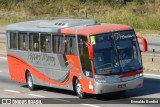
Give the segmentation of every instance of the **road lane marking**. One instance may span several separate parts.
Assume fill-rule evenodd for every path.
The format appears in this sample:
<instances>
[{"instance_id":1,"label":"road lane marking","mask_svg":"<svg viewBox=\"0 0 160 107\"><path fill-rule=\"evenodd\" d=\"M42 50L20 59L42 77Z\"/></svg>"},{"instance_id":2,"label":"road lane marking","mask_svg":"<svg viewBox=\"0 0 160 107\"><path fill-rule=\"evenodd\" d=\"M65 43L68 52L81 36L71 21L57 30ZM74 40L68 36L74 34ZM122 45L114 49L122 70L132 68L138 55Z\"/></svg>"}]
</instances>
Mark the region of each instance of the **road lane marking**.
<instances>
[{"instance_id":1,"label":"road lane marking","mask_svg":"<svg viewBox=\"0 0 160 107\"><path fill-rule=\"evenodd\" d=\"M0 59L4 59L7 60L7 58L5 57L0 57Z\"/></svg>"},{"instance_id":2,"label":"road lane marking","mask_svg":"<svg viewBox=\"0 0 160 107\"><path fill-rule=\"evenodd\" d=\"M100 107L100 106L89 104L80 104L84 106L95 107Z\"/></svg>"},{"instance_id":3,"label":"road lane marking","mask_svg":"<svg viewBox=\"0 0 160 107\"><path fill-rule=\"evenodd\" d=\"M27 95L38 97L44 98L45 96L34 94L29 94Z\"/></svg>"},{"instance_id":4,"label":"road lane marking","mask_svg":"<svg viewBox=\"0 0 160 107\"><path fill-rule=\"evenodd\" d=\"M144 76L151 76L160 77L160 75L152 74L144 73Z\"/></svg>"},{"instance_id":5,"label":"road lane marking","mask_svg":"<svg viewBox=\"0 0 160 107\"><path fill-rule=\"evenodd\" d=\"M0 70L0 74L2 72L4 72Z\"/></svg>"},{"instance_id":6,"label":"road lane marking","mask_svg":"<svg viewBox=\"0 0 160 107\"><path fill-rule=\"evenodd\" d=\"M54 98L54 100L65 102L71 102L67 100Z\"/></svg>"},{"instance_id":7,"label":"road lane marking","mask_svg":"<svg viewBox=\"0 0 160 107\"><path fill-rule=\"evenodd\" d=\"M21 92L18 91L5 89L4 91L8 92L19 93Z\"/></svg>"}]
</instances>

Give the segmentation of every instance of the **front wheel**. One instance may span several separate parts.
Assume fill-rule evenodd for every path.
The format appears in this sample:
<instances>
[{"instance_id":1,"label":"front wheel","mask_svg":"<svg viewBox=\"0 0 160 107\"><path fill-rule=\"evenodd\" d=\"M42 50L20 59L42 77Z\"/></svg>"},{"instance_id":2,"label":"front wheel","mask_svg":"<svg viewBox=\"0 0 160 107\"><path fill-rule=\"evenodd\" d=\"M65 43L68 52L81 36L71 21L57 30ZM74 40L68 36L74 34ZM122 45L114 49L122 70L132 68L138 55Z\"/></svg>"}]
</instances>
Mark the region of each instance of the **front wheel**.
<instances>
[{"instance_id":1,"label":"front wheel","mask_svg":"<svg viewBox=\"0 0 160 107\"><path fill-rule=\"evenodd\" d=\"M125 94L126 92L126 90L121 90L123 91L118 91L118 94Z\"/></svg>"},{"instance_id":2,"label":"front wheel","mask_svg":"<svg viewBox=\"0 0 160 107\"><path fill-rule=\"evenodd\" d=\"M74 87L75 85L75 89L77 96L81 99L83 99L87 97L87 93L84 93L82 90L82 88L79 80L77 78L75 82L73 83L75 83Z\"/></svg>"},{"instance_id":3,"label":"front wheel","mask_svg":"<svg viewBox=\"0 0 160 107\"><path fill-rule=\"evenodd\" d=\"M28 71L27 76L27 82L28 88L32 91L34 91L37 87L33 82L32 76Z\"/></svg>"}]
</instances>

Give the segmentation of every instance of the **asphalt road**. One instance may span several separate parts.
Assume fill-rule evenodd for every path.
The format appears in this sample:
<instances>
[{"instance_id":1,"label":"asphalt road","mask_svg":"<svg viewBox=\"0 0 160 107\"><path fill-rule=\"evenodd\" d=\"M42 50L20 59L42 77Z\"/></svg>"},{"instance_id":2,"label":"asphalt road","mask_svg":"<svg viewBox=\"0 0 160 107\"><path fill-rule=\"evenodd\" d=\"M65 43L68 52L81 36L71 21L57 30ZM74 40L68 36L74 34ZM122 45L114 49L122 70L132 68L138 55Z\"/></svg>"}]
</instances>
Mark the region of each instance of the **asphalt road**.
<instances>
[{"instance_id":1,"label":"asphalt road","mask_svg":"<svg viewBox=\"0 0 160 107\"><path fill-rule=\"evenodd\" d=\"M147 38L148 45L148 49L147 53L152 53L153 55L153 48L155 50L154 54L160 54L160 36L145 36L146 40ZM141 41L138 42L141 44ZM141 46L141 45L140 44L140 46Z\"/></svg>"},{"instance_id":2,"label":"asphalt road","mask_svg":"<svg viewBox=\"0 0 160 107\"><path fill-rule=\"evenodd\" d=\"M154 74L145 74L144 82L144 86L142 88L131 90L129 90L124 94L113 93L101 95L91 95L88 99L82 100L78 99L76 95L71 91L53 88L45 87L40 87L39 90L34 91L30 91L25 84L18 83L10 80L10 77L8 68L7 59L6 58L2 56L2 58L0 55L0 98L54 98L53 101L54 102L57 104L53 106L66 107L105 107L109 106L113 107L117 106L122 107L124 106L124 103L126 103L130 102L130 99L135 98L141 98L139 99L146 98L160 98L160 73ZM149 104L125 104L125 106L138 107L155 106L159 107L160 105L158 104L153 104L155 105ZM12 105L12 107L15 106L17 107L17 105ZM39 105L37 105L40 106L40 107L45 105ZM4 105L0 105L0 107L2 106L4 107ZM46 106L50 106L48 105L46 105Z\"/></svg>"}]
</instances>

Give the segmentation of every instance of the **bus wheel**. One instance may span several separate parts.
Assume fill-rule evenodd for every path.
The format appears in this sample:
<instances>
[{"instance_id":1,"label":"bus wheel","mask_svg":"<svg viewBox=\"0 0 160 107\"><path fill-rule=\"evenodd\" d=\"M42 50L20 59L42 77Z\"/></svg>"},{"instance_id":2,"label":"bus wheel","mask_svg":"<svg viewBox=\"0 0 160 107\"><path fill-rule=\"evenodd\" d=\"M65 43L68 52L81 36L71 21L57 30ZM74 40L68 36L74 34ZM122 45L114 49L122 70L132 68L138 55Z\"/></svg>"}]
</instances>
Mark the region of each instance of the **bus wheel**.
<instances>
[{"instance_id":1,"label":"bus wheel","mask_svg":"<svg viewBox=\"0 0 160 107\"><path fill-rule=\"evenodd\" d=\"M126 92L126 90L121 90L123 91L118 91L118 94L125 94Z\"/></svg>"},{"instance_id":2,"label":"bus wheel","mask_svg":"<svg viewBox=\"0 0 160 107\"><path fill-rule=\"evenodd\" d=\"M36 89L36 86L33 82L32 76L28 71L27 76L27 82L28 88L32 91Z\"/></svg>"},{"instance_id":3,"label":"bus wheel","mask_svg":"<svg viewBox=\"0 0 160 107\"><path fill-rule=\"evenodd\" d=\"M75 82L73 83L75 83L74 87L75 85L75 89L77 96L81 99L82 99L86 98L87 94L87 93L82 92L82 88L79 80L77 78Z\"/></svg>"}]
</instances>

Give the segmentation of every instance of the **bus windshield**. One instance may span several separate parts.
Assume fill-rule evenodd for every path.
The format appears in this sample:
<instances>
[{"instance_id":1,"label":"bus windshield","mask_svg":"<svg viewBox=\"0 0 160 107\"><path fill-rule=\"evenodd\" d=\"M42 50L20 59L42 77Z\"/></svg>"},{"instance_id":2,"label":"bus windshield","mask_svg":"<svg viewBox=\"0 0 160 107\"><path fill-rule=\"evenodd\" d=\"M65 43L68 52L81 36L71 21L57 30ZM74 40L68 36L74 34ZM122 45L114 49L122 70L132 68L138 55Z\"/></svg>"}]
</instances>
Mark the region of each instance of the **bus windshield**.
<instances>
[{"instance_id":1,"label":"bus windshield","mask_svg":"<svg viewBox=\"0 0 160 107\"><path fill-rule=\"evenodd\" d=\"M133 71L142 68L141 57L139 47L136 38L136 36L133 30L129 31L125 31L110 33L103 34L99 34L94 36L95 40L95 42L93 46L94 52L94 56L93 63L94 61L95 74L111 74L124 72Z\"/></svg>"}]
</instances>

